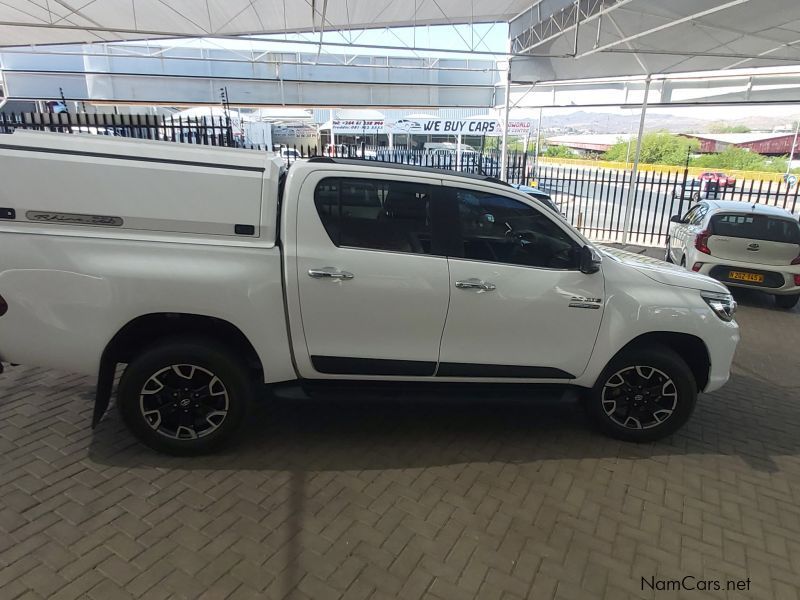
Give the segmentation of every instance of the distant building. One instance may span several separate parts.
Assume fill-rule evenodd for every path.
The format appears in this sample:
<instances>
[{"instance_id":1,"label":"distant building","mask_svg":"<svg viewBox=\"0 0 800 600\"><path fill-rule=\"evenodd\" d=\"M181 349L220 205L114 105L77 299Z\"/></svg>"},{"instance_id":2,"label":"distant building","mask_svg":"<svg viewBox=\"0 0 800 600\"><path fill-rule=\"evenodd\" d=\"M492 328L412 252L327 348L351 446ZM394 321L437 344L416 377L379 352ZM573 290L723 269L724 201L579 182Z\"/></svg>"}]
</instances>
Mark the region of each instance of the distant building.
<instances>
[{"instance_id":1,"label":"distant building","mask_svg":"<svg viewBox=\"0 0 800 600\"><path fill-rule=\"evenodd\" d=\"M630 134L569 134L565 135L546 137L547 145L567 147L575 151L579 154L595 154L605 152L618 142L622 141L626 142L633 136Z\"/></svg>"},{"instance_id":2,"label":"distant building","mask_svg":"<svg viewBox=\"0 0 800 600\"><path fill-rule=\"evenodd\" d=\"M721 152L730 147L737 147L749 150L760 154L777 156L790 155L794 132L773 133L754 132L750 133L704 134L680 134L685 137L700 140L699 153L716 153ZM796 153L800 148L800 142L795 148Z\"/></svg>"}]
</instances>

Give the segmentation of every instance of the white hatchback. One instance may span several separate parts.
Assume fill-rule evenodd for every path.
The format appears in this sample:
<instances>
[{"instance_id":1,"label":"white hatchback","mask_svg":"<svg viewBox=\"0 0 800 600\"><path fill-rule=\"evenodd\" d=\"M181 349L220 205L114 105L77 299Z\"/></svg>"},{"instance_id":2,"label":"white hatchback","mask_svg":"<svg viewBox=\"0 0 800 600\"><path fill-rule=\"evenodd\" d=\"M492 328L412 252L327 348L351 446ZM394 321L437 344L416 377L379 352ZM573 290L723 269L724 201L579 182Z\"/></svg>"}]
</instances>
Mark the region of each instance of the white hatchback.
<instances>
[{"instance_id":1,"label":"white hatchback","mask_svg":"<svg viewBox=\"0 0 800 600\"><path fill-rule=\"evenodd\" d=\"M792 309L800 299L800 225L795 217L787 211L776 207L733 201L704 200L693 206L684 216L672 216L667 243L666 260L714 278L729 286L758 289L774 295L777 305L782 308Z\"/></svg>"}]
</instances>

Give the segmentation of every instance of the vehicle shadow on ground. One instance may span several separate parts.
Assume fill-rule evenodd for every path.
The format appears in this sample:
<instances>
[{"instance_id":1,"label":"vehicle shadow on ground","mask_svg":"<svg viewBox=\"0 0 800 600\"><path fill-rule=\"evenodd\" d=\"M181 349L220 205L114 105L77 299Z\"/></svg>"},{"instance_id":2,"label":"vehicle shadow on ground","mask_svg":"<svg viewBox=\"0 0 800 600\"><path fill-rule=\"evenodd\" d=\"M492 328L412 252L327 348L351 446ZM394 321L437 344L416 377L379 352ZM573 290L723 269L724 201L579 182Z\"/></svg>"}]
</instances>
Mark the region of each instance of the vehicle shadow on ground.
<instances>
[{"instance_id":1,"label":"vehicle shadow on ground","mask_svg":"<svg viewBox=\"0 0 800 600\"><path fill-rule=\"evenodd\" d=\"M767 293L755 290L733 287L729 288L737 303L742 306L772 310L785 313L800 312L800 303L792 309L785 309L777 307L773 296Z\"/></svg>"},{"instance_id":2,"label":"vehicle shadow on ground","mask_svg":"<svg viewBox=\"0 0 800 600\"><path fill-rule=\"evenodd\" d=\"M800 454L798 411L792 399L800 395L799 387L785 388L749 373L735 375L730 383L717 393L701 395L696 411L687 425L674 435L657 443L638 444L615 441L594 430L578 402L492 398L391 397L302 399L266 399L254 408L235 445L203 458L182 458L159 454L138 444L122 425L113 407L92 435L89 458L97 463L126 467L148 466L168 468L332 471L417 468L479 462L527 463L537 461L595 458L645 459L660 456L707 454L738 456L752 468L766 473L781 470L773 457Z\"/></svg>"}]
</instances>

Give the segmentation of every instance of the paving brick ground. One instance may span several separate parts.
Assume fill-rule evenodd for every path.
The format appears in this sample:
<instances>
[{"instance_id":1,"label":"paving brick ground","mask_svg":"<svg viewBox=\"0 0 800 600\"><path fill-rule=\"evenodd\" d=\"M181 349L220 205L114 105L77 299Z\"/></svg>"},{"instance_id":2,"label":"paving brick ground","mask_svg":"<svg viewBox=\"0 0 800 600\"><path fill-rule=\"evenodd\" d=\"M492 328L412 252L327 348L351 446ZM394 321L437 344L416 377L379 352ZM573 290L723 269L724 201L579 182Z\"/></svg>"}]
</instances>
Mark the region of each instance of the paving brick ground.
<instances>
[{"instance_id":1,"label":"paving brick ground","mask_svg":"<svg viewBox=\"0 0 800 600\"><path fill-rule=\"evenodd\" d=\"M558 599L591 598L798 598L800 582L800 313L775 310L767 297L739 293L742 339L731 383L719 392L702 397L690 425L665 442L638 446L609 440L592 431L578 407L490 400L457 402L405 400L272 402L257 411L239 446L220 455L201 459L169 458L142 448L127 434L113 410L94 433L89 427L93 381L87 378L34 368L14 367L0 378L0 599L32 598L113 600L119 598L305 598ZM641 578L671 579L686 576L723 581L750 578L749 592L675 592L642 590Z\"/></svg>"}]
</instances>

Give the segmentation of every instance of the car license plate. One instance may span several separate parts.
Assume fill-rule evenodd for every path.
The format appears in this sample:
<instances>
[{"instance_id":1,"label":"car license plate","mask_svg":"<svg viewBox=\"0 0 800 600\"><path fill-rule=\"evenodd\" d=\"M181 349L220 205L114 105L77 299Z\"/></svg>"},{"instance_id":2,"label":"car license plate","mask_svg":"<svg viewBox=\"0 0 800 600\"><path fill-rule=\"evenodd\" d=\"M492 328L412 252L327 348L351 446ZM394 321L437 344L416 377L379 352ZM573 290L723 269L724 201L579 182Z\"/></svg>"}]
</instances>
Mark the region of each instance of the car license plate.
<instances>
[{"instance_id":1,"label":"car license plate","mask_svg":"<svg viewBox=\"0 0 800 600\"><path fill-rule=\"evenodd\" d=\"M764 275L755 273L742 272L738 271L729 271L729 279L757 283L764 283Z\"/></svg>"}]
</instances>

